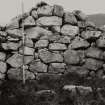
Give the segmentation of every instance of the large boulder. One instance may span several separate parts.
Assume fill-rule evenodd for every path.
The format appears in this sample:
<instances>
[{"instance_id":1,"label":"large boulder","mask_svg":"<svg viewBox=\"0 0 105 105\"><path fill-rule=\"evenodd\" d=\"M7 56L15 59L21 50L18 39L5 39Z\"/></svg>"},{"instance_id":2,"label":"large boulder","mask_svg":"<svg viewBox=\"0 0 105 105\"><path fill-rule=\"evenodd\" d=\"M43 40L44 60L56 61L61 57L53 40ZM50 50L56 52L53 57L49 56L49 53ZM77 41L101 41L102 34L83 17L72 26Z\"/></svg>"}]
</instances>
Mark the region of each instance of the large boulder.
<instances>
[{"instance_id":1,"label":"large boulder","mask_svg":"<svg viewBox=\"0 0 105 105\"><path fill-rule=\"evenodd\" d=\"M22 66L23 64L23 56L17 53L7 59L7 63L11 65L12 67L16 67L17 68ZM33 56L25 56L24 60L25 58L25 64L27 64L31 62L34 58Z\"/></svg>"},{"instance_id":2,"label":"large boulder","mask_svg":"<svg viewBox=\"0 0 105 105\"><path fill-rule=\"evenodd\" d=\"M29 28L25 30L27 37L31 39L38 39L43 36L48 35L48 36L53 34L52 33L52 32L46 29L39 27L32 27L34 28Z\"/></svg>"},{"instance_id":3,"label":"large boulder","mask_svg":"<svg viewBox=\"0 0 105 105\"><path fill-rule=\"evenodd\" d=\"M61 26L62 24L62 18L55 16L48 17L44 16L45 17L42 17L37 20L36 21L37 25L42 26Z\"/></svg>"},{"instance_id":4,"label":"large boulder","mask_svg":"<svg viewBox=\"0 0 105 105\"><path fill-rule=\"evenodd\" d=\"M52 63L56 62L54 63L59 62L57 63L62 62L63 62L63 56L62 58L61 54L57 53L53 53L49 51L46 49L42 49L40 50L39 51L39 57L43 62L48 63Z\"/></svg>"},{"instance_id":5,"label":"large boulder","mask_svg":"<svg viewBox=\"0 0 105 105\"><path fill-rule=\"evenodd\" d=\"M63 27L62 25L61 31L62 35L67 35L72 37L76 37L74 36L77 35L79 32L79 28L76 26L68 25L64 25Z\"/></svg>"},{"instance_id":6,"label":"large boulder","mask_svg":"<svg viewBox=\"0 0 105 105\"><path fill-rule=\"evenodd\" d=\"M47 65L43 63L38 59L37 60L33 60L30 64L29 68L30 70L31 71L35 73L37 72L39 73L42 72L40 73L44 72L43 73L47 72Z\"/></svg>"}]
</instances>

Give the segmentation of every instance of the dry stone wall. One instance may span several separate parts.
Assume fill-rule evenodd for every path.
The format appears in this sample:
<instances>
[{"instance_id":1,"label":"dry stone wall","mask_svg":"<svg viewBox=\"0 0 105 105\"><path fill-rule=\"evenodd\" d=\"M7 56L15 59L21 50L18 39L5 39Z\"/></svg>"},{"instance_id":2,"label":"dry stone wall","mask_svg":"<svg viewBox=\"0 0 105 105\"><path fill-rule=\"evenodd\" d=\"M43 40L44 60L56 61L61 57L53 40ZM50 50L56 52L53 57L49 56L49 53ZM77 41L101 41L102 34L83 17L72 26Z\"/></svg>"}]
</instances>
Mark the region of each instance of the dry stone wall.
<instances>
[{"instance_id":1,"label":"dry stone wall","mask_svg":"<svg viewBox=\"0 0 105 105\"><path fill-rule=\"evenodd\" d=\"M9 25L8 23L5 28L1 27L0 30L0 78L1 80L6 79L13 79L22 80L22 61L23 53L22 38L23 34L22 31L22 27L24 24L26 38L25 41L24 54L25 58L26 70L26 79L36 79L38 75L50 74L54 74L54 75L67 73L68 72L75 72L79 74L80 75L88 77L89 76L97 76L101 78L105 77L105 31L98 28L91 22L87 20L87 16L82 12L78 10L71 12L64 11L63 7L58 5L51 6L45 3L42 3L31 9L28 13L25 13L14 18L12 20Z\"/></svg>"}]
</instances>

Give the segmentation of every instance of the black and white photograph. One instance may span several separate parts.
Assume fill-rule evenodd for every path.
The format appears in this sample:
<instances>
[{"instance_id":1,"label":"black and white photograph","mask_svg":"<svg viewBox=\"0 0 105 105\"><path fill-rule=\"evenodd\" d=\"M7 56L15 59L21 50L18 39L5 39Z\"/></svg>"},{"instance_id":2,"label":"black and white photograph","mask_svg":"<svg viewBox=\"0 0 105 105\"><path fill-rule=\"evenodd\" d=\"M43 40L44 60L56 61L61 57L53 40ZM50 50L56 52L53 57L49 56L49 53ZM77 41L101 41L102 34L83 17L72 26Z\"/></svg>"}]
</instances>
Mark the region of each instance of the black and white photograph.
<instances>
[{"instance_id":1,"label":"black and white photograph","mask_svg":"<svg viewBox=\"0 0 105 105\"><path fill-rule=\"evenodd\" d=\"M0 105L105 105L105 1L103 0L40 0L0 0Z\"/></svg>"}]
</instances>

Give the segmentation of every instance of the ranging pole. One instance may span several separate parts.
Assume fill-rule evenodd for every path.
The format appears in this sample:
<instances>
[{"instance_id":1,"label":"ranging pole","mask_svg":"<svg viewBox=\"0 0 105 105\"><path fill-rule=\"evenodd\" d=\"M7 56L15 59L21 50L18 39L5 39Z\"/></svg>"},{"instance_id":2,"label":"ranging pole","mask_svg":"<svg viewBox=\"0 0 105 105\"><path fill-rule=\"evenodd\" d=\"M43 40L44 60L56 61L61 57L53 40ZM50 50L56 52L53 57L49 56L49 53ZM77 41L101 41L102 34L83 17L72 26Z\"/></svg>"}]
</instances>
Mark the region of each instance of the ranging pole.
<instances>
[{"instance_id":1,"label":"ranging pole","mask_svg":"<svg viewBox=\"0 0 105 105\"><path fill-rule=\"evenodd\" d=\"M25 44L26 35L25 37L24 27L23 18L22 16L22 45L24 46L22 46L23 50L22 49L23 54L22 52L23 56L21 57L23 57L22 61L23 60L22 73L22 77L23 83L24 85L26 80L25 79L25 59L24 52L25 48L24 50ZM24 14L24 4L23 0L21 0L21 5L22 11L22 15Z\"/></svg>"}]
</instances>

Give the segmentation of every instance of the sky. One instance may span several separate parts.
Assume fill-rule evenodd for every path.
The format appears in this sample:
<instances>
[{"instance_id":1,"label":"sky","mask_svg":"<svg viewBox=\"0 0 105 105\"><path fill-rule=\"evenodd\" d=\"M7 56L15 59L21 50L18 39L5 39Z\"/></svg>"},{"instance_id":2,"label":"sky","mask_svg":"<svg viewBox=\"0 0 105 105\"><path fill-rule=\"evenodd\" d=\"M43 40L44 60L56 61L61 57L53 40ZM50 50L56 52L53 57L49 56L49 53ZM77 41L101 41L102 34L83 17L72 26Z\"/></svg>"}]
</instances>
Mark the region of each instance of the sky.
<instances>
[{"instance_id":1,"label":"sky","mask_svg":"<svg viewBox=\"0 0 105 105\"><path fill-rule=\"evenodd\" d=\"M74 10L82 10L85 14L89 15L88 14L105 13L105 0L42 0L43 1L44 1L49 4L52 5L57 4L63 6L63 7L66 11L70 11L70 12ZM20 14L21 14L21 2L22 0L0 0L0 25L5 25L9 23L12 18ZM41 1L41 0L23 0L24 3L24 10L27 12L28 11L38 3Z\"/></svg>"}]
</instances>

